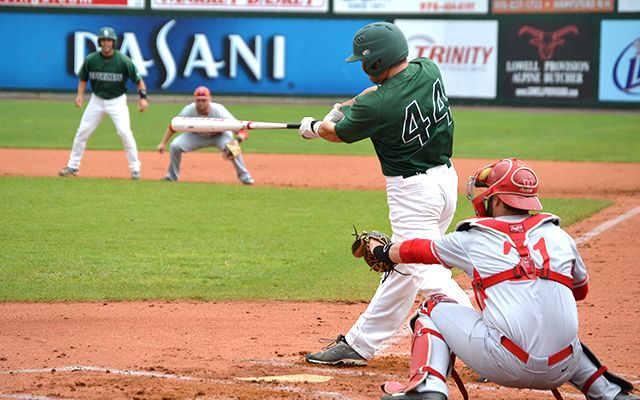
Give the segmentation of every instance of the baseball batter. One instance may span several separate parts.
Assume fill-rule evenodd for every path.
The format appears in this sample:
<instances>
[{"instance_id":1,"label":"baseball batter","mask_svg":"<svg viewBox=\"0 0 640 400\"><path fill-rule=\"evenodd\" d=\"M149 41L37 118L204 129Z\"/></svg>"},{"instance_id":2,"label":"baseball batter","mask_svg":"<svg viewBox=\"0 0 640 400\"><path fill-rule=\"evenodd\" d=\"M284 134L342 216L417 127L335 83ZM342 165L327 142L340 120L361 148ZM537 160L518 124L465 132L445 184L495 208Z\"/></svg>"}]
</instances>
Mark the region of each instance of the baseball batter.
<instances>
[{"instance_id":1,"label":"baseball batter","mask_svg":"<svg viewBox=\"0 0 640 400\"><path fill-rule=\"evenodd\" d=\"M543 209L537 195L539 185L535 171L517 159L504 159L480 169L470 180L469 196L479 217L461 221L455 232L433 240L415 239L385 246L371 240L370 248L375 257L388 263L440 263L448 268L459 267L471 278L481 312L460 305L443 294L434 294L425 302L411 322L413 333L410 379L408 383L389 382L382 388L389 394L381 399L404 399L443 400L448 398L446 378L451 366L451 352L462 359L466 365L493 382L509 387L553 390L556 398L561 398L557 388L567 382L581 390L588 399L617 400L640 399L628 393L634 388L629 382L608 371L578 337L578 319L576 301L584 299L588 291L588 273L574 241L559 225L559 218L550 214L528 214ZM473 187L488 187L479 197L474 197Z\"/></svg>"},{"instance_id":2,"label":"baseball batter","mask_svg":"<svg viewBox=\"0 0 640 400\"><path fill-rule=\"evenodd\" d=\"M353 40L353 54L345 61L350 62L360 61L365 72L376 85L367 89L353 99L333 108L321 122L306 116L301 122L300 134L307 139L321 137L329 141L351 143L368 138L372 141L386 179L387 200L394 242L418 237L439 238L447 229L454 215L457 198L457 174L451 162L454 124L439 69L430 59L422 58L407 62L408 48L406 38L395 25L385 22L375 22L357 31ZM335 343L323 351L307 355L308 363L365 365L385 340L392 336L405 320L418 293L426 297L434 293L444 293L471 308L470 299L451 277L451 272L436 263L427 264L403 263L396 268L400 273L395 273L382 280L368 307L345 336L339 335Z\"/></svg>"},{"instance_id":3,"label":"baseball batter","mask_svg":"<svg viewBox=\"0 0 640 400\"><path fill-rule=\"evenodd\" d=\"M195 151L202 148L215 147L222 151L227 159L231 161L236 171L237 177L242 184L251 185L255 182L246 167L238 145L249 136L245 130L239 130L235 139L232 131L228 131L212 133L203 133L185 132L178 136L170 145L170 163L166 176L162 179L170 181L178 181L180 174L180 166L182 153ZM209 89L204 86L200 86L194 90L195 101L185 107L177 116L184 117L198 117L213 118L236 119L222 104L211 102L211 95ZM161 141L156 148L159 153L163 153L168 142L175 132L169 124Z\"/></svg>"},{"instance_id":4,"label":"baseball batter","mask_svg":"<svg viewBox=\"0 0 640 400\"><path fill-rule=\"evenodd\" d=\"M126 84L129 79L136 83L139 95L138 110L143 113L148 107L146 89L144 82L130 58L115 49L117 37L113 28L104 27L99 30L98 39L100 50L88 55L80 70L75 105L80 108L83 104L87 81L91 81L92 95L84 112L75 136L69 160L66 167L59 171L59 176L74 176L78 173L87 142L105 115L109 115L113 122L127 154L128 164L131 174L131 178L135 180L140 179L141 164L138 156L137 145L130 126L130 119L126 96Z\"/></svg>"}]
</instances>

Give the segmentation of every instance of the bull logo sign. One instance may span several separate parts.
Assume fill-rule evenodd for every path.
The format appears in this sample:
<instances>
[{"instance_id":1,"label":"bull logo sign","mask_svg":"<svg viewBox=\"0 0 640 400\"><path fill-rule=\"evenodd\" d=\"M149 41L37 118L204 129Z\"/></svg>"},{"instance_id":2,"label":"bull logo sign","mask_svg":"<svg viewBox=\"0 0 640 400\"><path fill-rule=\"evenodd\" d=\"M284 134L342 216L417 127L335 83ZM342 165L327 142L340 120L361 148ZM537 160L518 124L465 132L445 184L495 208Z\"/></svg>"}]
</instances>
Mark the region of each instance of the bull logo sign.
<instances>
[{"instance_id":1,"label":"bull logo sign","mask_svg":"<svg viewBox=\"0 0 640 400\"><path fill-rule=\"evenodd\" d=\"M570 34L578 35L579 31L577 25L567 25L553 32L545 32L531 26L526 25L521 27L518 32L518 36L526 36L530 37L529 44L537 48L539 58L544 61L551 60L557 47L564 45L566 42L565 37Z\"/></svg>"}]
</instances>

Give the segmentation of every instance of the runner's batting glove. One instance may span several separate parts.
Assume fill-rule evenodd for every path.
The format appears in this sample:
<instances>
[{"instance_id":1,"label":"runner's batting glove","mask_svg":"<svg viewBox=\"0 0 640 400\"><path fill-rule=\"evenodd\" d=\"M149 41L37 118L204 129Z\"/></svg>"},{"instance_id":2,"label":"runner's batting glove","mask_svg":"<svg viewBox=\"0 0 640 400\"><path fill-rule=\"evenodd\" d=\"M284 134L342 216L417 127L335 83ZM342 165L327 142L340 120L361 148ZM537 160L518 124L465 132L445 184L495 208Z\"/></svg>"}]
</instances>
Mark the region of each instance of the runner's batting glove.
<instances>
[{"instance_id":1,"label":"runner's batting glove","mask_svg":"<svg viewBox=\"0 0 640 400\"><path fill-rule=\"evenodd\" d=\"M323 122L329 121L334 123L338 123L340 121L344 118L344 114L341 110L341 104L339 103L335 103L331 111L323 118Z\"/></svg>"},{"instance_id":2,"label":"runner's batting glove","mask_svg":"<svg viewBox=\"0 0 640 400\"><path fill-rule=\"evenodd\" d=\"M301 125L299 129L300 135L305 139L313 139L319 137L318 131L322 122L314 119L313 117L304 117L301 121Z\"/></svg>"}]
</instances>

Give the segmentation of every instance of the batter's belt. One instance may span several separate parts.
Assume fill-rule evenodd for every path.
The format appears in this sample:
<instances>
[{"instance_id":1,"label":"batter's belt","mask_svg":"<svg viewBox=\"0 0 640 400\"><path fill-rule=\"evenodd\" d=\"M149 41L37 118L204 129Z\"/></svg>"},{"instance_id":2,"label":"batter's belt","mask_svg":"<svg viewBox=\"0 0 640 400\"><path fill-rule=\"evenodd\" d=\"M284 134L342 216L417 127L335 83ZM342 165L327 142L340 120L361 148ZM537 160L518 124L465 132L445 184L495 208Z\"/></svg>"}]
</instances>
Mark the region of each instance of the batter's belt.
<instances>
[{"instance_id":1,"label":"batter's belt","mask_svg":"<svg viewBox=\"0 0 640 400\"><path fill-rule=\"evenodd\" d=\"M426 174L428 170L427 168L426 170L422 170L418 171L410 172L402 175L402 177L406 179L407 178L417 175ZM446 168L451 168L452 164L450 160L447 160L446 163L442 164L441 165L446 165L448 167ZM437 166L430 167L433 168L440 166L440 165L435 165Z\"/></svg>"}]
</instances>

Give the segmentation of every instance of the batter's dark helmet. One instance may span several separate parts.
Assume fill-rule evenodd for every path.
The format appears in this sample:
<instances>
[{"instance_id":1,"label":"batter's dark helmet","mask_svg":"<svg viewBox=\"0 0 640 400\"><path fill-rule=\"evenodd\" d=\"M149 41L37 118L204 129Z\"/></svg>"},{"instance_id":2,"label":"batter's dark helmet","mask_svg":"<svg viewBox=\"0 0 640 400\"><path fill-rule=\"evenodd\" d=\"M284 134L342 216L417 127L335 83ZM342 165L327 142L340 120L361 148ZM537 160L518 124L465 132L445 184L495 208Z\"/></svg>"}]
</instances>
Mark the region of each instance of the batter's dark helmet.
<instances>
[{"instance_id":1,"label":"batter's dark helmet","mask_svg":"<svg viewBox=\"0 0 640 400\"><path fill-rule=\"evenodd\" d=\"M98 44L100 44L100 40L105 39L109 39L114 41L114 48L117 41L117 37L114 29L110 27L103 27L99 29L98 40Z\"/></svg>"},{"instance_id":2,"label":"batter's dark helmet","mask_svg":"<svg viewBox=\"0 0 640 400\"><path fill-rule=\"evenodd\" d=\"M384 22L377 22L366 25L356 32L353 41L353 54L344 61L351 62L362 61L364 71L371 76L378 76L395 64L407 58L408 54L408 47L406 38L400 29L392 23Z\"/></svg>"},{"instance_id":3,"label":"batter's dark helmet","mask_svg":"<svg viewBox=\"0 0 640 400\"><path fill-rule=\"evenodd\" d=\"M479 169L469 180L467 188L467 197L472 203L477 215L482 217L487 216L487 204L490 198L495 195L506 204L511 207L522 210L531 210L538 211L543 209L537 195L539 184L538 178L534 171L525 163L515 158L506 158ZM473 195L474 187L488 187L485 191L478 196Z\"/></svg>"}]
</instances>

